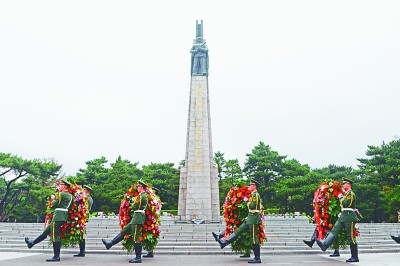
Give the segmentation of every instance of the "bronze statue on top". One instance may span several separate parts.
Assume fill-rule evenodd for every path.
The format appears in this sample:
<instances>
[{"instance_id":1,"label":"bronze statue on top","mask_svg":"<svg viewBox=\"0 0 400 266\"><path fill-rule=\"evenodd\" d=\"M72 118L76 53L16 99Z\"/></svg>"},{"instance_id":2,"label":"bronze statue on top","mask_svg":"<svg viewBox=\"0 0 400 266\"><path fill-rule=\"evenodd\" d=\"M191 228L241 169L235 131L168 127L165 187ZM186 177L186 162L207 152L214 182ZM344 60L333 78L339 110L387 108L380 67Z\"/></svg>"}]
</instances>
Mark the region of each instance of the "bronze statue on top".
<instances>
[{"instance_id":1,"label":"bronze statue on top","mask_svg":"<svg viewBox=\"0 0 400 266\"><path fill-rule=\"evenodd\" d=\"M208 48L204 39L203 38L203 22L201 19L201 23L196 22L196 40L195 40L192 48L191 49L192 58L191 59L191 75L194 76L207 76L208 74Z\"/></svg>"}]
</instances>

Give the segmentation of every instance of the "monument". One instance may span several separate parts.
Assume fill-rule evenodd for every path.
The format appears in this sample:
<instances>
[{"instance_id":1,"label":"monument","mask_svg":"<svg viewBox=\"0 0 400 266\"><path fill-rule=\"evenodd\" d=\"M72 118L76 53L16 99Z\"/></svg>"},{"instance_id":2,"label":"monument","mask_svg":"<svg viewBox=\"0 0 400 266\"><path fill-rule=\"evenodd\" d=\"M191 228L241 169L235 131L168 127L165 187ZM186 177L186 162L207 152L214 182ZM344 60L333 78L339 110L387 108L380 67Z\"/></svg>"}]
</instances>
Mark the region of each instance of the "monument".
<instances>
[{"instance_id":1,"label":"monument","mask_svg":"<svg viewBox=\"0 0 400 266\"><path fill-rule=\"evenodd\" d=\"M219 189L218 186L218 172L213 159L213 155L211 131L210 104L209 98L208 75L209 65L208 54L208 50L205 39L203 37L203 21L196 21L196 38L193 42L193 46L191 50L191 76L189 108L187 126L185 165L181 168L180 177L178 211L178 218L180 221L203 220L206 222L220 221Z\"/></svg>"}]
</instances>

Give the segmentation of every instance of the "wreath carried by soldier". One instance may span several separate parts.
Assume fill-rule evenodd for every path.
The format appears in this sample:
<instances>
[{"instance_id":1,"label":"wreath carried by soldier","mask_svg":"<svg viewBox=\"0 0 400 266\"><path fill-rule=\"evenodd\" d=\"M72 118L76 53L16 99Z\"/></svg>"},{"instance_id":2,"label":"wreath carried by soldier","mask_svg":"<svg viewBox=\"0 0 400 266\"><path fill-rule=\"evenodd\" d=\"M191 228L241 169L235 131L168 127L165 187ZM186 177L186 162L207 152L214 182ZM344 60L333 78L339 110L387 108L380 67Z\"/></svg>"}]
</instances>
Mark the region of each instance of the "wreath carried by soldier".
<instances>
[{"instance_id":1,"label":"wreath carried by soldier","mask_svg":"<svg viewBox=\"0 0 400 266\"><path fill-rule=\"evenodd\" d=\"M151 186L146 186L145 191L147 195L148 199L148 203L145 210L145 222L141 230L141 236L139 240L142 244L144 249L150 251L154 250L154 249L158 243L160 235L160 230L159 226L162 203L160 199L156 194L154 190ZM129 223L133 215L133 210L130 208L136 196L138 197L137 184L133 184L127 191L124 195L120 205L119 216L119 224L121 230ZM127 234L122 242L124 250L125 248L130 254L133 249L134 242L131 234Z\"/></svg>"},{"instance_id":2,"label":"wreath carried by soldier","mask_svg":"<svg viewBox=\"0 0 400 266\"><path fill-rule=\"evenodd\" d=\"M61 246L66 247L73 247L77 245L83 238L86 233L86 224L88 220L87 202L87 198L82 187L74 182L68 189L68 193L72 195L72 199L71 204L68 210L68 220L62 224L60 239L61 237ZM53 216L54 208L53 204L58 202L58 198L60 194L56 192L55 195L51 195L47 203L46 216L44 225L45 229L51 223ZM60 182L56 182L56 187L60 186ZM53 244L52 243L52 238L50 238L49 245Z\"/></svg>"},{"instance_id":3,"label":"wreath carried by soldier","mask_svg":"<svg viewBox=\"0 0 400 266\"><path fill-rule=\"evenodd\" d=\"M223 206L223 214L225 222L225 229L222 238L224 239L230 236L234 231L238 229L245 220L249 212L248 210L247 203L250 197L251 192L246 184L247 181L243 180L235 181L234 186L230 188L225 199ZM231 249L236 253L250 254L250 250L252 249L250 232L246 231L238 237L236 241L231 244ZM263 209L261 209L260 215L263 221L259 224L258 233L258 238L261 245L267 240L265 232L265 225Z\"/></svg>"},{"instance_id":4,"label":"wreath carried by soldier","mask_svg":"<svg viewBox=\"0 0 400 266\"><path fill-rule=\"evenodd\" d=\"M314 206L314 215L312 219L315 224L316 224L318 233L317 236L318 239L323 240L329 234L338 218L338 215L341 211L340 198L342 195L342 188L339 182L331 179L328 179L321 182L318 187L314 193L313 208ZM337 250L340 247L344 249L347 245L347 243L345 231L341 231L340 233L333 243L332 248ZM357 228L354 232L354 236L359 236L359 232Z\"/></svg>"}]
</instances>

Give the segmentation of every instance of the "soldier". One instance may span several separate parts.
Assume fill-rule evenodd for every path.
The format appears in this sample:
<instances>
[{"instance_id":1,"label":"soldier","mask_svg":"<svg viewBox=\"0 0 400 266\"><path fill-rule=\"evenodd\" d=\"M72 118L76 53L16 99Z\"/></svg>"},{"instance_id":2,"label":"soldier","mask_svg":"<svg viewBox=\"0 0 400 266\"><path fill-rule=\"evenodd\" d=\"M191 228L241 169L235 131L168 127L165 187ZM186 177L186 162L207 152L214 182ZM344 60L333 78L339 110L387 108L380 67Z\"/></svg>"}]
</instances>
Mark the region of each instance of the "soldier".
<instances>
[{"instance_id":1,"label":"soldier","mask_svg":"<svg viewBox=\"0 0 400 266\"><path fill-rule=\"evenodd\" d=\"M208 72L208 48L204 39L200 36L198 36L195 43L192 48L190 52L192 53L192 76L199 75L205 76Z\"/></svg>"},{"instance_id":2,"label":"soldier","mask_svg":"<svg viewBox=\"0 0 400 266\"><path fill-rule=\"evenodd\" d=\"M142 256L148 258L152 258L154 257L154 253L153 250L150 250L146 252L148 253ZM152 187L153 192L154 190L155 195L158 195L159 191L159 189L155 187Z\"/></svg>"},{"instance_id":3,"label":"soldier","mask_svg":"<svg viewBox=\"0 0 400 266\"><path fill-rule=\"evenodd\" d=\"M219 238L217 234L213 232L212 233L215 239L220 245L221 249L235 241L238 237L241 234L249 229L252 237L252 246L255 258L247 262L250 263L261 263L260 254L260 244L258 236L259 231L258 228L261 223L261 217L260 213L262 206L261 207L260 197L257 191L257 187L260 186L258 182L254 180L250 180L249 186L249 190L251 191L250 197L247 203L249 213L245 220L240 227L229 236L226 240Z\"/></svg>"},{"instance_id":4,"label":"soldier","mask_svg":"<svg viewBox=\"0 0 400 266\"><path fill-rule=\"evenodd\" d=\"M87 206L86 205L87 213L87 218L89 218L89 214L92 206L93 204L93 200L90 194L92 190L92 189L90 186L86 185L83 186L85 194L87 198L87 202L86 200ZM74 255L74 257L85 257L85 240L83 236L80 242L79 243L80 252L79 253Z\"/></svg>"},{"instance_id":5,"label":"soldier","mask_svg":"<svg viewBox=\"0 0 400 266\"><path fill-rule=\"evenodd\" d=\"M147 195L145 191L146 184L139 179L137 186L137 191L139 194L135 198L132 205L132 210L134 210L134 214L131 220L113 240L109 241L102 239L102 241L105 246L107 250L124 239L124 236L128 234L132 234L134 245L135 253L136 257L128 262L133 263L142 263L141 257L142 249L142 245L139 239L141 236L141 229L145 221L145 210L147 206L148 200Z\"/></svg>"},{"instance_id":6,"label":"soldier","mask_svg":"<svg viewBox=\"0 0 400 266\"><path fill-rule=\"evenodd\" d=\"M354 235L355 227L355 223L359 220L357 216L358 212L356 208L356 196L352 189L352 185L353 181L344 177L343 181L342 186L344 194L340 199L342 210L333 228L326 238L322 241L317 239L317 243L321 250L325 251L334 241L336 237L343 228L346 230L346 235L350 243L351 254L351 258L345 261L348 262L359 262L358 253L358 249L356 240Z\"/></svg>"},{"instance_id":7,"label":"soldier","mask_svg":"<svg viewBox=\"0 0 400 266\"><path fill-rule=\"evenodd\" d=\"M54 211L51 223L46 227L42 234L35 239L30 241L28 237L25 237L25 241L29 249L31 248L36 244L42 241L47 238L47 236L51 231L51 235L53 244L53 250L54 254L53 258L48 259L45 261L60 261L60 254L61 244L60 240L61 230L62 225L67 221L68 217L68 210L71 204L72 200L72 195L68 191L71 183L66 180L61 180L59 191L58 195L54 198L52 203L52 207Z\"/></svg>"}]
</instances>

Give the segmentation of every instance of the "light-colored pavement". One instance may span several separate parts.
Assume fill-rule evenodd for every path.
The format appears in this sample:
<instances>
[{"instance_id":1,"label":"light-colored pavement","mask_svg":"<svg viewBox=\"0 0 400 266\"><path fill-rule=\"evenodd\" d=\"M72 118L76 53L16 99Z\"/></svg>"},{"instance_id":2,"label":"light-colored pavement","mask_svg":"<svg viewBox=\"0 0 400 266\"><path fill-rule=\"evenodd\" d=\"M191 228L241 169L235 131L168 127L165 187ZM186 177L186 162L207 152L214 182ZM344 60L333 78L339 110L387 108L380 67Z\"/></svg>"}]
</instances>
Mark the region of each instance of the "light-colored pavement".
<instances>
[{"instance_id":1,"label":"light-colored pavement","mask_svg":"<svg viewBox=\"0 0 400 266\"><path fill-rule=\"evenodd\" d=\"M58 265L78 265L91 266L114 265L132 265L127 262L133 257L125 255L88 254L85 258L75 258L70 254L61 255L61 262L55 263L46 263L46 259L51 257L51 254L41 254L14 252L0 252L0 266L19 266ZM365 266L396 265L400 265L400 253L374 253L372 254L361 254L359 263L346 263L345 261L349 256L346 254L338 258L330 258L328 254L318 255L303 255L283 256L275 255L262 257L262 265L307 265L311 266L316 265L332 266L339 265L360 265ZM213 266L248 265L247 259L241 259L237 256L229 255L215 255L211 256L201 255L184 255L178 256L160 255L153 258L143 259L142 265L168 265L177 266L181 265L190 266Z\"/></svg>"}]
</instances>

